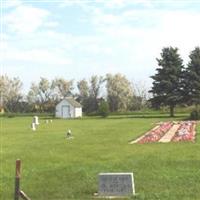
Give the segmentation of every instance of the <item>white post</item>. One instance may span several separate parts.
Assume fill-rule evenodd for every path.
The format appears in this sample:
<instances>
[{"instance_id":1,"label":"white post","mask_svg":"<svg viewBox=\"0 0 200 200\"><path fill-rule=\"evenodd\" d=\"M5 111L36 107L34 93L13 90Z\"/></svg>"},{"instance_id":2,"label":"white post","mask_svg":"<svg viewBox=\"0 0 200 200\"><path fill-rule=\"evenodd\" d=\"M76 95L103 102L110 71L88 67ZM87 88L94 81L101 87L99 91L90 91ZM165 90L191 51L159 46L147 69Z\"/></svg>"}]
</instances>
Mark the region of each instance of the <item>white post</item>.
<instances>
[{"instance_id":1,"label":"white post","mask_svg":"<svg viewBox=\"0 0 200 200\"><path fill-rule=\"evenodd\" d=\"M34 116L33 119L33 123L36 123L34 124L39 125L39 123L38 116Z\"/></svg>"},{"instance_id":2,"label":"white post","mask_svg":"<svg viewBox=\"0 0 200 200\"><path fill-rule=\"evenodd\" d=\"M31 124L31 128L34 132L36 129L35 123L33 123Z\"/></svg>"}]
</instances>

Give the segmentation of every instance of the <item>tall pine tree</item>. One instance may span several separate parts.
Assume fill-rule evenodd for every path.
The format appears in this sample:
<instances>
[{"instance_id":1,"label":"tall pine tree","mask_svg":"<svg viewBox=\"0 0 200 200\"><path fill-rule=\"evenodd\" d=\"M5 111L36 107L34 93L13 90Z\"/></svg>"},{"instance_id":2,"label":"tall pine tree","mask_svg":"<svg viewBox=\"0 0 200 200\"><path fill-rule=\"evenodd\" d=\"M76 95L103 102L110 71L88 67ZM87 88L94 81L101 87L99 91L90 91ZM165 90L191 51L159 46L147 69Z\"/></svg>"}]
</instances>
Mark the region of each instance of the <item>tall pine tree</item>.
<instances>
[{"instance_id":1,"label":"tall pine tree","mask_svg":"<svg viewBox=\"0 0 200 200\"><path fill-rule=\"evenodd\" d=\"M195 104L198 111L199 108L198 108L200 104L200 48L198 47L196 47L190 54L189 56L190 60L184 74L184 82L183 95L185 102L191 105L191 104Z\"/></svg>"},{"instance_id":2,"label":"tall pine tree","mask_svg":"<svg viewBox=\"0 0 200 200\"><path fill-rule=\"evenodd\" d=\"M165 106L169 106L170 110L170 116L173 117L174 115L174 109L176 105L180 102L181 98L180 90L181 76L183 68L183 61L178 53L178 48L168 47L167 48L163 48L161 54L161 58L157 60L159 68L156 69L157 73L153 76L150 77L154 80L151 92L153 93L153 97L151 100L152 104L156 107Z\"/></svg>"}]
</instances>

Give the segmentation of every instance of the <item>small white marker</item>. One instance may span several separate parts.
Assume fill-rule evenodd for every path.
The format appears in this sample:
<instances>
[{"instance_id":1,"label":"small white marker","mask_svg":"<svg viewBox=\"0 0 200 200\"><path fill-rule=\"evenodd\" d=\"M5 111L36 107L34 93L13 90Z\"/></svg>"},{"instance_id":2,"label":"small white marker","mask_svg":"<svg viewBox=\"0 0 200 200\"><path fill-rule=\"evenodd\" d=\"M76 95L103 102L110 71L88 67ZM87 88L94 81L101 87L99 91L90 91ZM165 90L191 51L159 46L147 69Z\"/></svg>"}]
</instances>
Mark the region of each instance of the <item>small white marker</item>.
<instances>
[{"instance_id":1,"label":"small white marker","mask_svg":"<svg viewBox=\"0 0 200 200\"><path fill-rule=\"evenodd\" d=\"M31 124L31 128L34 132L36 130L36 126L35 125L37 124L33 123Z\"/></svg>"}]
</instances>

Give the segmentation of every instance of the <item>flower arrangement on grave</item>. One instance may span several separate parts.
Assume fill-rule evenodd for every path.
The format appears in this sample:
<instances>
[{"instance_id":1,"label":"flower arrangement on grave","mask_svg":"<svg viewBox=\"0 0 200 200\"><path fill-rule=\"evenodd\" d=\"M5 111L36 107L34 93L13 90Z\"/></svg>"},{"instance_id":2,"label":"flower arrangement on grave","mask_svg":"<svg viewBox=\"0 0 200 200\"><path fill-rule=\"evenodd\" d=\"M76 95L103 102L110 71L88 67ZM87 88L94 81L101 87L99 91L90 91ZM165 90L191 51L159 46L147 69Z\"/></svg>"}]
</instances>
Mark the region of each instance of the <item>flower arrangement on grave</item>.
<instances>
[{"instance_id":1,"label":"flower arrangement on grave","mask_svg":"<svg viewBox=\"0 0 200 200\"><path fill-rule=\"evenodd\" d=\"M159 141L165 134L173 125L173 123L171 122L165 122L161 124L160 124L158 128L155 129L148 132L142 139L137 142L141 144L146 143L150 143Z\"/></svg>"},{"instance_id":2,"label":"flower arrangement on grave","mask_svg":"<svg viewBox=\"0 0 200 200\"><path fill-rule=\"evenodd\" d=\"M172 141L176 142L181 141L194 141L195 139L195 126L196 122L190 121L186 121L188 122L180 122L180 126L172 140Z\"/></svg>"}]
</instances>

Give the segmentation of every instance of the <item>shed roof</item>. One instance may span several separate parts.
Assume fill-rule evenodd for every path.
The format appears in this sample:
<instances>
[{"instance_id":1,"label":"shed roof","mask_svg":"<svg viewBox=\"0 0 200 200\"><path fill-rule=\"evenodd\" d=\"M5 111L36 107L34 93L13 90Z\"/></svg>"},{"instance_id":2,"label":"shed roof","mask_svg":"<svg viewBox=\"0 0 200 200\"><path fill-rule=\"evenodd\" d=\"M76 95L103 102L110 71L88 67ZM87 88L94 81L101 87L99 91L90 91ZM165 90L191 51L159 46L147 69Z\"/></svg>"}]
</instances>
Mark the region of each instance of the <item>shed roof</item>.
<instances>
[{"instance_id":1,"label":"shed roof","mask_svg":"<svg viewBox=\"0 0 200 200\"><path fill-rule=\"evenodd\" d=\"M66 97L62 100L67 100L71 105L77 108L81 108L83 106L72 97Z\"/></svg>"}]
</instances>

